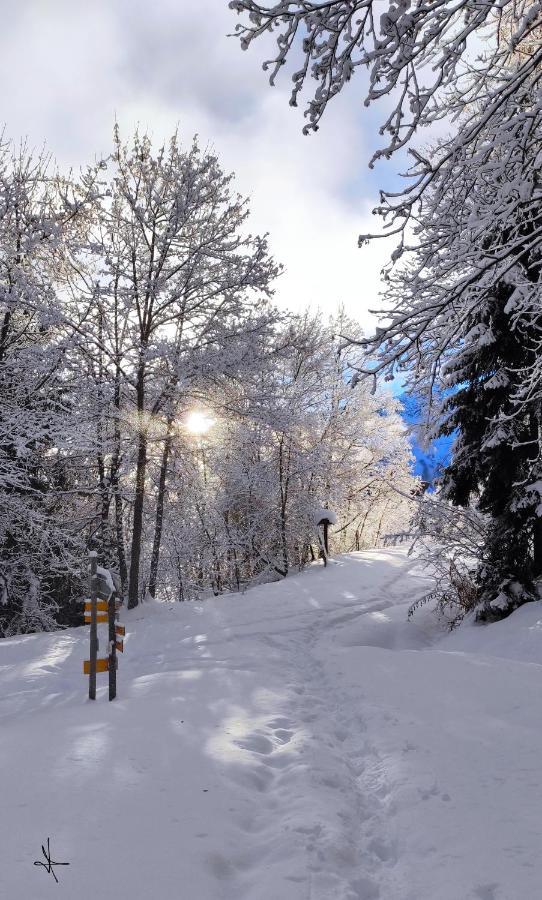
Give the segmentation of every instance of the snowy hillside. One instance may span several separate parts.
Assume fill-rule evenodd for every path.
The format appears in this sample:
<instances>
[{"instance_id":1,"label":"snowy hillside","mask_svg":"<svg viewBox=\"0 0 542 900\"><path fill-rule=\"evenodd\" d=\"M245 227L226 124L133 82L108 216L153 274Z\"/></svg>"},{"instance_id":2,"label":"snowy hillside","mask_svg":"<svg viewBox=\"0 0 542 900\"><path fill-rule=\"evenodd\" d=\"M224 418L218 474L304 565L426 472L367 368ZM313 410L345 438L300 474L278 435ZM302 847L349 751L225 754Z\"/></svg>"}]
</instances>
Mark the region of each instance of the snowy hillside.
<instances>
[{"instance_id":1,"label":"snowy hillside","mask_svg":"<svg viewBox=\"0 0 542 900\"><path fill-rule=\"evenodd\" d=\"M2 774L0 896L16 900L122 898L140 900L530 900L540 895L542 712L542 616L534 603L488 629L468 626L444 638L427 612L407 624L406 605L427 590L427 582L401 549L354 554L285 581L205 603L151 604L123 616L128 633L119 669L119 699L108 704L103 674L97 702L89 703L81 665L88 648L87 628L0 642L0 755ZM43 868L34 865L48 836L53 860L70 863L57 871L59 885Z\"/></svg>"}]
</instances>

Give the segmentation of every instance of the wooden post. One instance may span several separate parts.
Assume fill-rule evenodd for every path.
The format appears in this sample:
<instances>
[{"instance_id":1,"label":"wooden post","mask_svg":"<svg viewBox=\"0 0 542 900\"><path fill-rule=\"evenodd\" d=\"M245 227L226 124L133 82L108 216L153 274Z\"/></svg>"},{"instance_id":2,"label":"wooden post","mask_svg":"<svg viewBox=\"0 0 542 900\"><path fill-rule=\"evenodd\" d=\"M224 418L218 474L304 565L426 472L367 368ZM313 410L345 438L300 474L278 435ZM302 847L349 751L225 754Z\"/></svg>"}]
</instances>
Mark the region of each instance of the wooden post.
<instances>
[{"instance_id":1,"label":"wooden post","mask_svg":"<svg viewBox=\"0 0 542 900\"><path fill-rule=\"evenodd\" d=\"M89 699L96 700L96 664L98 648L97 627L97 602L96 583L97 561L97 555L96 551L89 551L90 573L90 589L91 611L90 636L90 659L89 682Z\"/></svg>"},{"instance_id":2,"label":"wooden post","mask_svg":"<svg viewBox=\"0 0 542 900\"><path fill-rule=\"evenodd\" d=\"M329 545L328 536L329 522L326 518L323 523L324 546L326 557L329 556Z\"/></svg>"},{"instance_id":3,"label":"wooden post","mask_svg":"<svg viewBox=\"0 0 542 900\"><path fill-rule=\"evenodd\" d=\"M117 667L116 644L116 592L112 591L108 601L109 657L109 701L115 699L116 695L116 671Z\"/></svg>"},{"instance_id":4,"label":"wooden post","mask_svg":"<svg viewBox=\"0 0 542 900\"><path fill-rule=\"evenodd\" d=\"M323 536L321 531L318 530L319 554L323 561L325 566L327 566L327 555Z\"/></svg>"},{"instance_id":5,"label":"wooden post","mask_svg":"<svg viewBox=\"0 0 542 900\"><path fill-rule=\"evenodd\" d=\"M322 528L322 532L318 531L318 536L320 551L320 555L324 562L324 566L327 566L327 561L329 554L329 543L328 532L330 521L327 517L323 516L317 523L318 529Z\"/></svg>"}]
</instances>

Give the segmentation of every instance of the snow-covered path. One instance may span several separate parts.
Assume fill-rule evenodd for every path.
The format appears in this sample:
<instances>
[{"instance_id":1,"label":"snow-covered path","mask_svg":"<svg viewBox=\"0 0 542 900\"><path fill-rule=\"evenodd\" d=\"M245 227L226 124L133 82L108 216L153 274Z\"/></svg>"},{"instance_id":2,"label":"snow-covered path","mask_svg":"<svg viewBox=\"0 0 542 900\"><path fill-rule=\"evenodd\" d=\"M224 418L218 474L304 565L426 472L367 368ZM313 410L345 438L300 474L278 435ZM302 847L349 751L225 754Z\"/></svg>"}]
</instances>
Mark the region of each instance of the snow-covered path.
<instances>
[{"instance_id":1,"label":"snow-covered path","mask_svg":"<svg viewBox=\"0 0 542 900\"><path fill-rule=\"evenodd\" d=\"M110 705L102 691L96 703L87 702L81 667L89 637L85 628L0 642L0 761L4 778L0 824L0 896L12 900L57 897L177 900L533 900L540 895L542 831L540 761L542 757L541 626L535 606L490 629L471 629L437 641L435 622L426 614L407 624L406 605L427 590L427 583L401 549L344 556L334 565L253 590L243 597L226 597L200 604L148 605L125 616L129 636L119 668L119 699ZM71 863L58 871L59 885L42 868L32 866L48 836L54 860Z\"/></svg>"}]
</instances>

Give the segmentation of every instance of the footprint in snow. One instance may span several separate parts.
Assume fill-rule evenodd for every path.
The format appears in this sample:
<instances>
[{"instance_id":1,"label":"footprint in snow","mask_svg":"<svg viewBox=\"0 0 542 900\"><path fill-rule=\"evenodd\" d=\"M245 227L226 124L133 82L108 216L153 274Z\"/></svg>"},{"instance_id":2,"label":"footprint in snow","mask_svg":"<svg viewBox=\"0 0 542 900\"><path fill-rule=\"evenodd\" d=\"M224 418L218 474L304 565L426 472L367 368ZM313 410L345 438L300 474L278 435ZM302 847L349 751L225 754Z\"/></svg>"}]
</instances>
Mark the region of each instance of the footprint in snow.
<instances>
[{"instance_id":1,"label":"footprint in snow","mask_svg":"<svg viewBox=\"0 0 542 900\"><path fill-rule=\"evenodd\" d=\"M480 885L474 888L474 896L479 900L497 900L497 896L496 892L499 888L499 883L492 883L490 884Z\"/></svg>"},{"instance_id":2,"label":"footprint in snow","mask_svg":"<svg viewBox=\"0 0 542 900\"><path fill-rule=\"evenodd\" d=\"M377 884L369 878L362 877L351 882L350 889L354 892L352 896L352 900L378 900L380 897L380 890Z\"/></svg>"},{"instance_id":3,"label":"footprint in snow","mask_svg":"<svg viewBox=\"0 0 542 900\"><path fill-rule=\"evenodd\" d=\"M397 848L395 842L391 842L379 837L375 837L369 842L368 849L382 862L389 862L393 863L397 861Z\"/></svg>"},{"instance_id":4,"label":"footprint in snow","mask_svg":"<svg viewBox=\"0 0 542 900\"><path fill-rule=\"evenodd\" d=\"M277 717L268 723L269 727L275 729L283 729L290 728L291 724L290 720L284 717Z\"/></svg>"},{"instance_id":5,"label":"footprint in snow","mask_svg":"<svg viewBox=\"0 0 542 900\"><path fill-rule=\"evenodd\" d=\"M254 790L260 793L266 793L269 789L275 777L272 771L268 767L260 765L255 769L247 767L243 765L232 772L231 777L233 781L243 788L247 788L250 790Z\"/></svg>"},{"instance_id":6,"label":"footprint in snow","mask_svg":"<svg viewBox=\"0 0 542 900\"><path fill-rule=\"evenodd\" d=\"M235 745L244 750L246 750L264 755L267 755L273 752L274 746L272 742L268 738L263 735L255 733L256 734L249 735L241 740L234 741Z\"/></svg>"},{"instance_id":7,"label":"footprint in snow","mask_svg":"<svg viewBox=\"0 0 542 900\"><path fill-rule=\"evenodd\" d=\"M290 720L284 717L277 717L267 723L266 728L269 729L269 736L260 732L255 732L244 737L234 741L235 745L244 750L265 756L269 756L276 750L290 743L295 733L292 729Z\"/></svg>"},{"instance_id":8,"label":"footprint in snow","mask_svg":"<svg viewBox=\"0 0 542 900\"><path fill-rule=\"evenodd\" d=\"M418 793L422 800L426 801L435 796L439 795L439 790L438 786L435 782L433 785L428 788L418 788Z\"/></svg>"}]
</instances>

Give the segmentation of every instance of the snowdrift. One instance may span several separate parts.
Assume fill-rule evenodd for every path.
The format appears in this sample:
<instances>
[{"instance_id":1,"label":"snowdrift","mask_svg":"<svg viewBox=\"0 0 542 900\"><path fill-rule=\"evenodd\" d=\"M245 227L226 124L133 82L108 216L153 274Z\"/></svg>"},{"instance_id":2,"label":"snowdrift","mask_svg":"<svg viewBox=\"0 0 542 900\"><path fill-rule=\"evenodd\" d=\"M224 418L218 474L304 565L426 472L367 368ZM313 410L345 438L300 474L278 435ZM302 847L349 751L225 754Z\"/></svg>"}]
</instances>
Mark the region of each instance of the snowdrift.
<instances>
[{"instance_id":1,"label":"snowdrift","mask_svg":"<svg viewBox=\"0 0 542 900\"><path fill-rule=\"evenodd\" d=\"M119 671L119 699L107 703L105 675L96 703L88 702L82 668L88 645L87 628L0 641L0 757L4 774L0 843L0 896L16 900L48 897L221 900L530 900L540 894L542 707L540 686L542 612L537 604L518 610L510 619L484 628L468 625L446 636L427 609L407 623L407 605L428 590L428 581L401 549L354 554L285 581L203 603L147 604L126 615L127 639ZM57 870L59 885L43 867L33 866L49 836L52 858L70 865Z\"/></svg>"}]
</instances>

